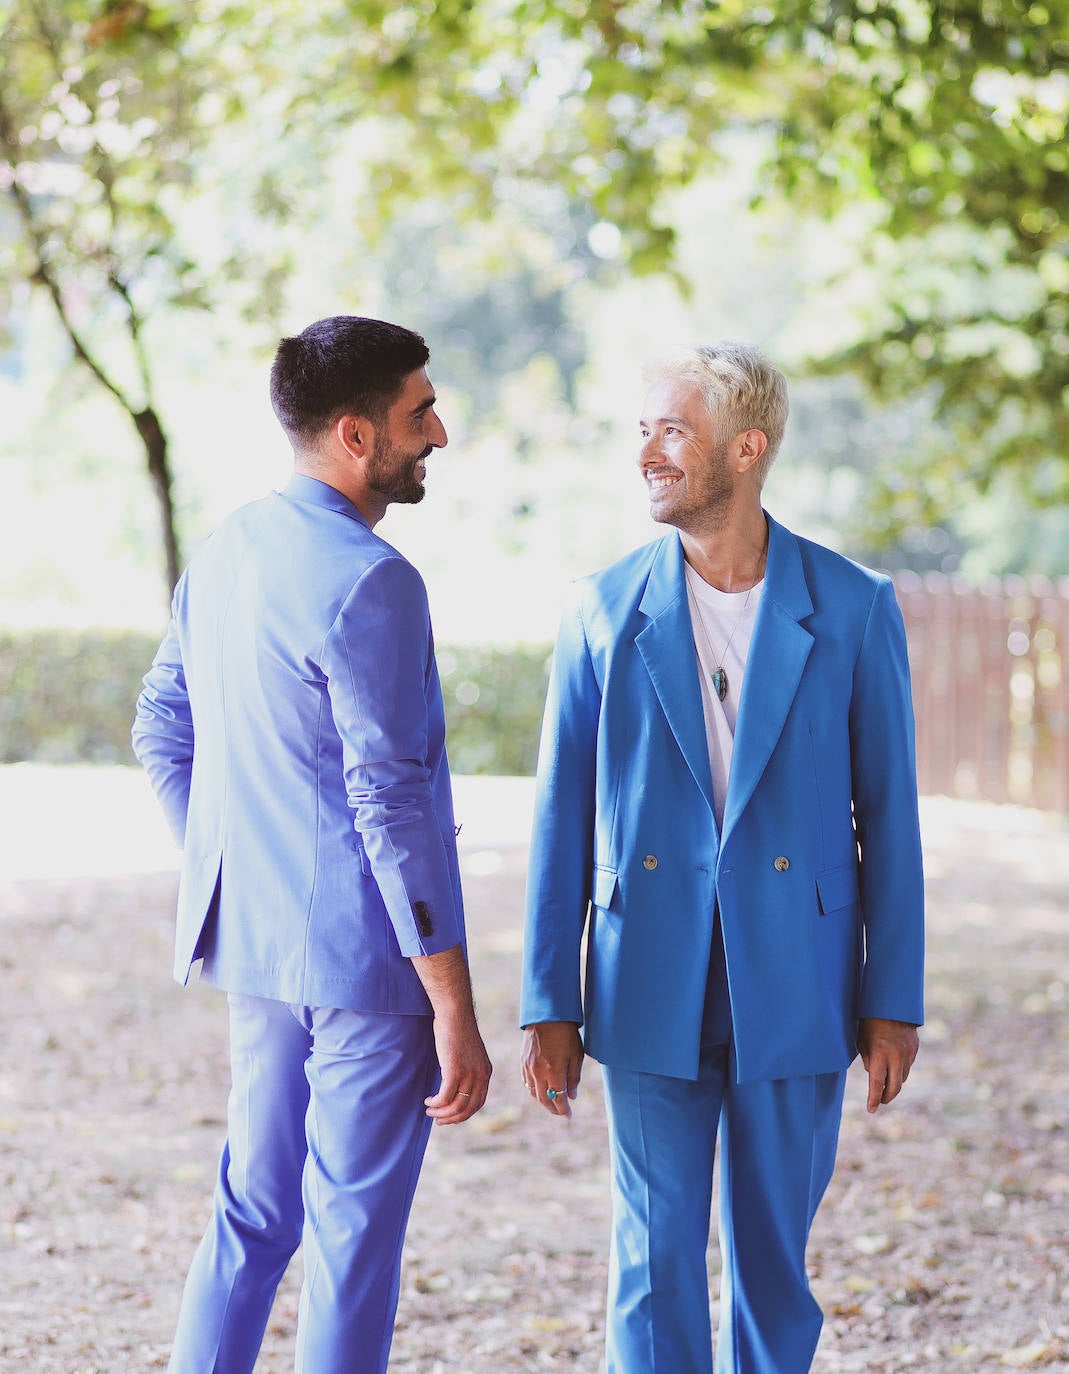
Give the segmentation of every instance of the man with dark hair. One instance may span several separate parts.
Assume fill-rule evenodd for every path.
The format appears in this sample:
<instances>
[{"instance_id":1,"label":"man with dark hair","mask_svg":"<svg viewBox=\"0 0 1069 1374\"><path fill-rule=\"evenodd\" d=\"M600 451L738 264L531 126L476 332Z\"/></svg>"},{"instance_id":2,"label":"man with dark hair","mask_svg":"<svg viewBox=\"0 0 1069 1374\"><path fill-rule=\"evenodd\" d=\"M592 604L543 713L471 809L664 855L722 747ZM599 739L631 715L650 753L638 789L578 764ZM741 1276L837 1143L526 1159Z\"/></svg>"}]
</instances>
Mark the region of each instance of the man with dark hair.
<instances>
[{"instance_id":1,"label":"man with dark hair","mask_svg":"<svg viewBox=\"0 0 1069 1374\"><path fill-rule=\"evenodd\" d=\"M271 374L271 400L278 419L294 445L314 445L320 431L347 410L364 414L379 425L406 377L426 365L430 353L423 339L404 327L360 317L341 316L314 322L297 337L280 340Z\"/></svg>"},{"instance_id":2,"label":"man with dark hair","mask_svg":"<svg viewBox=\"0 0 1069 1374\"><path fill-rule=\"evenodd\" d=\"M529 875L522 1018L526 1034L522 1073L531 1095L556 1116L569 1117L586 1052L601 1062L610 1137L613 1207L607 1328L607 1374L711 1374L714 1368L707 1270L714 1155L720 1154L720 1283L716 1374L806 1374L823 1322L805 1272L806 1239L834 1165L847 1066L859 1051L867 1070L867 1107L873 1113L898 1095L917 1053L923 998L923 885L906 640L891 581L785 529L762 509L761 489L784 433L788 412L787 379L752 345L723 341L681 351L650 370L638 460L654 519L673 531L577 585L557 640L543 731Z\"/></svg>"},{"instance_id":3,"label":"man with dark hair","mask_svg":"<svg viewBox=\"0 0 1069 1374\"><path fill-rule=\"evenodd\" d=\"M491 1069L477 1025L469 980L442 703L424 584L413 566L372 531L390 504L421 501L428 456L447 442L425 366L430 354L421 336L392 324L344 315L320 321L279 345L271 376L271 400L294 449L295 473L285 488L230 515L194 558L176 588L171 623L139 697L133 741L183 852L174 973L184 983L197 959L204 979L227 991L230 1009L232 1086L213 1216L188 1275L169 1369L175 1374L245 1374L253 1370L279 1279L303 1239L305 1271L298 1321L296 1368L306 1374L383 1374L390 1350L405 1227L431 1124L463 1123L484 1105Z\"/></svg>"}]
</instances>

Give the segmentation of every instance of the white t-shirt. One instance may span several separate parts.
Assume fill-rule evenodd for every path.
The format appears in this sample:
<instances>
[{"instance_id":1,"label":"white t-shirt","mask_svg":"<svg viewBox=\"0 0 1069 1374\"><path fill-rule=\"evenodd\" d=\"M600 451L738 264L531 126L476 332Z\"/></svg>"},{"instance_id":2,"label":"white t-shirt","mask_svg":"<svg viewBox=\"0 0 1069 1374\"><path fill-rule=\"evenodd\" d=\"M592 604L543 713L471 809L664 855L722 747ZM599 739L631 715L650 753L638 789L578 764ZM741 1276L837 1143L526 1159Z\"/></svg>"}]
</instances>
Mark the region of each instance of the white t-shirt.
<instances>
[{"instance_id":1,"label":"white t-shirt","mask_svg":"<svg viewBox=\"0 0 1069 1374\"><path fill-rule=\"evenodd\" d=\"M714 808L718 829L722 828L731 764L734 734L743 680L756 616L763 588L763 579L746 592L734 593L723 592L705 582L690 565L686 564L685 569L692 628L698 662L713 789ZM721 666L727 674L728 689L724 700L720 701L712 676Z\"/></svg>"}]
</instances>

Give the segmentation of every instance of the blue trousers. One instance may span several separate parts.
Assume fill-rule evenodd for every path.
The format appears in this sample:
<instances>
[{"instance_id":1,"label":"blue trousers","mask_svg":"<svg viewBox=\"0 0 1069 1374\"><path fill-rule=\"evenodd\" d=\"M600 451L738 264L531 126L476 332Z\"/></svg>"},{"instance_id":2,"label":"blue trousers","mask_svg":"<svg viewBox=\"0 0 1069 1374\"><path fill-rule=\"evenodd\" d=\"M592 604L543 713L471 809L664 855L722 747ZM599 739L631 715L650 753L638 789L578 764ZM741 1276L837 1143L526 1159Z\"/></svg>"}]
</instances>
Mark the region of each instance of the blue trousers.
<instances>
[{"instance_id":1,"label":"blue trousers","mask_svg":"<svg viewBox=\"0 0 1069 1374\"><path fill-rule=\"evenodd\" d=\"M423 1101L438 1085L431 1018L292 1006L267 999L230 994L232 1085L228 1105L228 1135L222 1154L211 1220L187 1277L169 1369L172 1374L252 1374L278 1284L294 1252L303 1240L305 1275L298 1315L296 1369L299 1374L385 1374L393 1330L404 1234L430 1128Z\"/></svg>"},{"instance_id":2,"label":"blue trousers","mask_svg":"<svg viewBox=\"0 0 1069 1374\"><path fill-rule=\"evenodd\" d=\"M719 1133L721 1166L719 1236L723 1266L715 1374L807 1374L822 1330L822 1314L808 1287L804 1256L810 1227L833 1171L846 1073L742 1084L735 1082L726 976L718 936L710 975L699 1077L693 1081L603 1067L610 1138L613 1205L606 1344L608 1374L714 1374L706 1256L710 1227L714 1157Z\"/></svg>"}]
</instances>

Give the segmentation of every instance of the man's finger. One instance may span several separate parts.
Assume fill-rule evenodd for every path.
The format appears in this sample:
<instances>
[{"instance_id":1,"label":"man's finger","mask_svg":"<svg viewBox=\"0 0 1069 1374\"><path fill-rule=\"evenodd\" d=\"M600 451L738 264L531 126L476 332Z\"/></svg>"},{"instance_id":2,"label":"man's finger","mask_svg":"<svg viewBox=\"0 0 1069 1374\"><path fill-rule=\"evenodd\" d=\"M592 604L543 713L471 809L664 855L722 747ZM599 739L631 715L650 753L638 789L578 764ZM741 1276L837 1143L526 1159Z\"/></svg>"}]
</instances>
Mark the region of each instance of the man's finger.
<instances>
[{"instance_id":1,"label":"man's finger","mask_svg":"<svg viewBox=\"0 0 1069 1374\"><path fill-rule=\"evenodd\" d=\"M872 1058L868 1067L868 1087L867 1110L870 1114L875 1113L883 1100L887 1081L886 1064L882 1057L878 1056Z\"/></svg>"},{"instance_id":2,"label":"man's finger","mask_svg":"<svg viewBox=\"0 0 1069 1374\"><path fill-rule=\"evenodd\" d=\"M458 1124L468 1119L481 1109L487 1099L489 1083L474 1084L469 1088L459 1088L447 1099L440 1101L443 1096L442 1091L434 1098L426 1098L427 1114L440 1125Z\"/></svg>"},{"instance_id":3,"label":"man's finger","mask_svg":"<svg viewBox=\"0 0 1069 1374\"><path fill-rule=\"evenodd\" d=\"M561 1073L555 1076L543 1086L541 1098L548 1110L554 1114L567 1117L571 1116L570 1096L566 1074Z\"/></svg>"},{"instance_id":4,"label":"man's finger","mask_svg":"<svg viewBox=\"0 0 1069 1374\"><path fill-rule=\"evenodd\" d=\"M440 1109L453 1101L460 1086L456 1079L452 1079L447 1082L443 1081L437 1093L424 1099L426 1107Z\"/></svg>"},{"instance_id":5,"label":"man's finger","mask_svg":"<svg viewBox=\"0 0 1069 1374\"><path fill-rule=\"evenodd\" d=\"M882 1100L885 1104L893 1100L901 1091L905 1076L900 1062L892 1061L887 1074L884 1092Z\"/></svg>"}]
</instances>

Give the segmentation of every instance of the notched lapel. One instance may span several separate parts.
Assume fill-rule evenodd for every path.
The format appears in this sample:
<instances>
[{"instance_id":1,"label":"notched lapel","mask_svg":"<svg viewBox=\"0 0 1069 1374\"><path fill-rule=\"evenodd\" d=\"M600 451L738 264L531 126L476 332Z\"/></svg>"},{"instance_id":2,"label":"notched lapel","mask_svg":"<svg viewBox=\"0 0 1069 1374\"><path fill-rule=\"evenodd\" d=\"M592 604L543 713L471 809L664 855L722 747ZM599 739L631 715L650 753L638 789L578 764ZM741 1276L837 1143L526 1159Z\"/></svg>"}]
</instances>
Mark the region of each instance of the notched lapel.
<instances>
[{"instance_id":1,"label":"notched lapel","mask_svg":"<svg viewBox=\"0 0 1069 1374\"><path fill-rule=\"evenodd\" d=\"M749 652L736 727L723 830L725 840L750 800L779 739L813 645L813 635L799 622L814 612L797 542L793 536L769 517L769 545L765 584Z\"/></svg>"},{"instance_id":2,"label":"notched lapel","mask_svg":"<svg viewBox=\"0 0 1069 1374\"><path fill-rule=\"evenodd\" d=\"M682 551L678 536L664 537L651 572L639 608L650 621L636 636L635 641L670 727L711 811L713 807L711 774L690 614L685 589Z\"/></svg>"}]
</instances>

